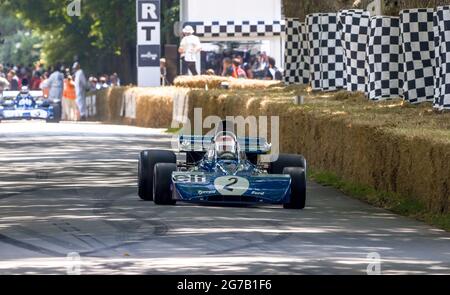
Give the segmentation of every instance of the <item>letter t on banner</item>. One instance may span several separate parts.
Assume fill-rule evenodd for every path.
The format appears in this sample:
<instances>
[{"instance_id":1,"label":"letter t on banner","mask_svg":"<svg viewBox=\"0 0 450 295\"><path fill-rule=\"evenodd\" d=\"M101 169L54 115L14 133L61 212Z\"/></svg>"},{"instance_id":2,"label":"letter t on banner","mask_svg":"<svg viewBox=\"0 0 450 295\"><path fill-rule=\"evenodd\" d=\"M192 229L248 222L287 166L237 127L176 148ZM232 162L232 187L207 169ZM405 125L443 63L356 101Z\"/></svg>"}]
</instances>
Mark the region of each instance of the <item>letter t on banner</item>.
<instances>
[{"instance_id":1,"label":"letter t on banner","mask_svg":"<svg viewBox=\"0 0 450 295\"><path fill-rule=\"evenodd\" d=\"M151 87L160 86L161 81L160 78L161 37L160 28L161 24L160 9L160 0L136 0L137 38L137 67L138 87Z\"/></svg>"}]
</instances>

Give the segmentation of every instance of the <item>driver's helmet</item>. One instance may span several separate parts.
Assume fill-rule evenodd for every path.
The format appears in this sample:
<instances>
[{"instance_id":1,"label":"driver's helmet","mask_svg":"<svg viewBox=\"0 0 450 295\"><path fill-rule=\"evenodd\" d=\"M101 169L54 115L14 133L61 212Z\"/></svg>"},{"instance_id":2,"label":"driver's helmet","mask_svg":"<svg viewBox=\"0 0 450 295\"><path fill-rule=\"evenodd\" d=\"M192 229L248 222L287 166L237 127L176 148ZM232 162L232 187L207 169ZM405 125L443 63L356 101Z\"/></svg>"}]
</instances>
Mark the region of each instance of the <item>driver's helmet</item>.
<instances>
[{"instance_id":1,"label":"driver's helmet","mask_svg":"<svg viewBox=\"0 0 450 295\"><path fill-rule=\"evenodd\" d=\"M239 156L239 152L238 143L236 139L236 137L229 133L223 132L225 133L218 134L215 139L214 145L215 147L215 151L217 158L217 159L226 160L237 160Z\"/></svg>"}]
</instances>

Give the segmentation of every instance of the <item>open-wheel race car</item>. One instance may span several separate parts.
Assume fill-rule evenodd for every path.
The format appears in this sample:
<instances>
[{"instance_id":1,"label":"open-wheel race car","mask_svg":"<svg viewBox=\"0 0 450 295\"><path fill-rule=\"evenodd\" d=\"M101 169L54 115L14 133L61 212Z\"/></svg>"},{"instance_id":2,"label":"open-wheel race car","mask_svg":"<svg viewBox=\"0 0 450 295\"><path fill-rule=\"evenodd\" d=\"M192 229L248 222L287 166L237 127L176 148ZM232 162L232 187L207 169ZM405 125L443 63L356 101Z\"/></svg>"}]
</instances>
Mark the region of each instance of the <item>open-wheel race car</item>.
<instances>
[{"instance_id":1,"label":"open-wheel race car","mask_svg":"<svg viewBox=\"0 0 450 295\"><path fill-rule=\"evenodd\" d=\"M53 100L51 101L45 98L42 91L31 91L26 87L22 87L21 91L4 91L0 98L0 121L5 120L31 120L35 119L40 120L45 120L50 123L59 123L61 119L61 101L57 100Z\"/></svg>"},{"instance_id":2,"label":"open-wheel race car","mask_svg":"<svg viewBox=\"0 0 450 295\"><path fill-rule=\"evenodd\" d=\"M264 138L240 138L228 128L223 128L227 123L222 122L222 127L217 129L214 136L179 136L179 151L186 154L186 160L182 162L177 162L177 157L174 152L167 150L145 150L140 153L138 172L138 193L141 199L149 201L153 200L157 205L175 205L177 201L197 203L232 204L282 204L287 209L304 209L306 199L306 159L300 155L280 154L277 160L271 163L261 163L259 155L270 153L271 147Z\"/></svg>"}]
</instances>

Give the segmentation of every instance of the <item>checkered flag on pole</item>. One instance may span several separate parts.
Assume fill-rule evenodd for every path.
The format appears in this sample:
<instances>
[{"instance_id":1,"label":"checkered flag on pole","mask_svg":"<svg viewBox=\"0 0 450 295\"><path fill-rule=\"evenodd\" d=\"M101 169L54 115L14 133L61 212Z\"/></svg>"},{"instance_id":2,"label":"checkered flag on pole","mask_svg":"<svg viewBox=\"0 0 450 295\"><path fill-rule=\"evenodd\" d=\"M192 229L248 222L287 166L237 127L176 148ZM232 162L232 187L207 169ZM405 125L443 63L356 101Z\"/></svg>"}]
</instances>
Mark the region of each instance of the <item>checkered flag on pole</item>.
<instances>
[{"instance_id":1,"label":"checkered flag on pole","mask_svg":"<svg viewBox=\"0 0 450 295\"><path fill-rule=\"evenodd\" d=\"M343 10L339 12L339 30L341 31L342 43L344 50L344 60L346 64L347 79L347 91L357 91L366 92L367 79L366 70L366 49L369 37L370 19L370 15L368 11L362 10Z\"/></svg>"},{"instance_id":2,"label":"checkered flag on pole","mask_svg":"<svg viewBox=\"0 0 450 295\"><path fill-rule=\"evenodd\" d=\"M411 103L417 103L434 100L435 76L435 46L433 21L434 15L434 9L411 9L409 10L404 10L400 12L400 28L402 47L404 58L404 98Z\"/></svg>"},{"instance_id":3,"label":"checkered flag on pole","mask_svg":"<svg viewBox=\"0 0 450 295\"><path fill-rule=\"evenodd\" d=\"M371 24L369 40L367 48L368 93L369 100L383 100L401 97L403 84L402 78L403 68L400 40L400 21L399 17L376 16L371 18Z\"/></svg>"}]
</instances>

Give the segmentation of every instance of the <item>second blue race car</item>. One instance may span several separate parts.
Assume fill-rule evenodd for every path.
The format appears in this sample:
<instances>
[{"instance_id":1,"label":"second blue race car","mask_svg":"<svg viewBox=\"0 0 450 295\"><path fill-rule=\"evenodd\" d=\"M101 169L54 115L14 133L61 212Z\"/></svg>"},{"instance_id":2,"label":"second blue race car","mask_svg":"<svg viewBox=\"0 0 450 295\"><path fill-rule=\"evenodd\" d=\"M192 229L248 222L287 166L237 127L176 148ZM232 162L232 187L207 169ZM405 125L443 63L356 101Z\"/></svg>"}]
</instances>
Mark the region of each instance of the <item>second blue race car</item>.
<instances>
[{"instance_id":1,"label":"second blue race car","mask_svg":"<svg viewBox=\"0 0 450 295\"><path fill-rule=\"evenodd\" d=\"M259 156L270 152L271 147L264 138L238 138L233 131L223 128L218 128L213 137L203 136L180 136L179 141L180 152L186 153L186 161L177 164L177 157L174 152L166 150L148 150L140 152L138 172L139 197L144 200L152 200L158 205L175 205L177 201L197 203L256 204L281 204L287 209L305 209L306 195L306 159L300 155L281 154L275 162L267 164L260 163Z\"/></svg>"},{"instance_id":2,"label":"second blue race car","mask_svg":"<svg viewBox=\"0 0 450 295\"><path fill-rule=\"evenodd\" d=\"M59 123L61 119L61 101L57 100L53 100L51 101L43 97L42 91L29 91L28 87L23 87L21 91L4 91L2 96L0 98L0 121L5 120L31 120L36 119L41 120L45 120L50 123Z\"/></svg>"}]
</instances>

